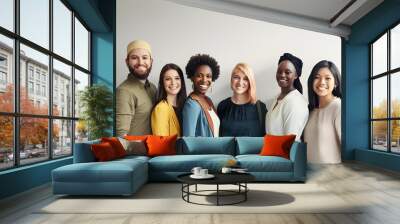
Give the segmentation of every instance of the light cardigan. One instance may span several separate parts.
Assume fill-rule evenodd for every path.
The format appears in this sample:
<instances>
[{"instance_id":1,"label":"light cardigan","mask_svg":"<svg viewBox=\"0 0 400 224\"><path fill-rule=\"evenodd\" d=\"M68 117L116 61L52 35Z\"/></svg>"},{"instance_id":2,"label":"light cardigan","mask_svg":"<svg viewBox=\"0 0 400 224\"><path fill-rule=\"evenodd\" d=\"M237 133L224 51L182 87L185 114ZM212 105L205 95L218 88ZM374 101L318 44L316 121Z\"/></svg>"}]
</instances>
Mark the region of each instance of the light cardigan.
<instances>
[{"instance_id":1,"label":"light cardigan","mask_svg":"<svg viewBox=\"0 0 400 224\"><path fill-rule=\"evenodd\" d=\"M210 137L214 137L213 131L210 127L205 113L202 108L198 102L188 97L184 105L182 113L182 135L185 136L197 136Z\"/></svg>"},{"instance_id":2,"label":"light cardigan","mask_svg":"<svg viewBox=\"0 0 400 224\"><path fill-rule=\"evenodd\" d=\"M311 163L322 163L335 164L341 162L341 98L336 98L323 108L317 108L312 111L309 118L308 122L304 131L304 139L307 144L307 161Z\"/></svg>"},{"instance_id":3,"label":"light cardigan","mask_svg":"<svg viewBox=\"0 0 400 224\"><path fill-rule=\"evenodd\" d=\"M309 112L308 111L308 103L304 96L297 90L294 90L289 93L281 100L277 100L277 96L273 101L268 107L268 111L266 115L265 125L266 129L266 134L275 135L281 135L296 134L296 141L301 141L301 136L304 128L308 119Z\"/></svg>"},{"instance_id":4,"label":"light cardigan","mask_svg":"<svg viewBox=\"0 0 400 224\"><path fill-rule=\"evenodd\" d=\"M153 135L162 136L169 136L176 135L181 136L181 130L178 118L172 105L167 102L168 101L163 100L156 105L152 112L151 117L151 126Z\"/></svg>"}]
</instances>

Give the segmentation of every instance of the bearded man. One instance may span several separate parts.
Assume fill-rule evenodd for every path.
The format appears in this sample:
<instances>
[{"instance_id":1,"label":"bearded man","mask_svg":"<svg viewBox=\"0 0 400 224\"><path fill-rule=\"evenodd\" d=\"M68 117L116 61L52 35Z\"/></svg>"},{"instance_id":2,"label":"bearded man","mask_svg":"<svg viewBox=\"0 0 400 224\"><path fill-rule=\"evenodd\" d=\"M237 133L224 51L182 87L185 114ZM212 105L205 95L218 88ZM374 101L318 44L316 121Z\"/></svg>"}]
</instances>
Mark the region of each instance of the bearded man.
<instances>
[{"instance_id":1,"label":"bearded man","mask_svg":"<svg viewBox=\"0 0 400 224\"><path fill-rule=\"evenodd\" d=\"M135 40L128 44L127 51L126 63L130 72L126 80L117 87L116 94L116 130L117 136L132 135L144 135L151 134L150 117L153 106L155 102L156 86L147 79L150 73L152 66L153 58L152 58L150 45L146 41L140 40Z\"/></svg>"}]
</instances>

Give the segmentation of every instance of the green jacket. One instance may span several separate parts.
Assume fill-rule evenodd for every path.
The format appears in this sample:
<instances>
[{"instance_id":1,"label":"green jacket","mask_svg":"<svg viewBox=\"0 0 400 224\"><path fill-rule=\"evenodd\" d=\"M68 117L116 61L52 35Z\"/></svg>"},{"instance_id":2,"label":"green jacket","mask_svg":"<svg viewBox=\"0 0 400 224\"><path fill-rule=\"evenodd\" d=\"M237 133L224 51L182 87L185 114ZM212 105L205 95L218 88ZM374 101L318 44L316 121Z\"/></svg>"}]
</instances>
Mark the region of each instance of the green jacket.
<instances>
[{"instance_id":1,"label":"green jacket","mask_svg":"<svg viewBox=\"0 0 400 224\"><path fill-rule=\"evenodd\" d=\"M147 80L146 83L142 83L141 81L130 74L126 80L117 87L116 94L116 130L117 136L130 135L142 135L151 134L150 117L152 108L155 102L156 91L156 86Z\"/></svg>"}]
</instances>

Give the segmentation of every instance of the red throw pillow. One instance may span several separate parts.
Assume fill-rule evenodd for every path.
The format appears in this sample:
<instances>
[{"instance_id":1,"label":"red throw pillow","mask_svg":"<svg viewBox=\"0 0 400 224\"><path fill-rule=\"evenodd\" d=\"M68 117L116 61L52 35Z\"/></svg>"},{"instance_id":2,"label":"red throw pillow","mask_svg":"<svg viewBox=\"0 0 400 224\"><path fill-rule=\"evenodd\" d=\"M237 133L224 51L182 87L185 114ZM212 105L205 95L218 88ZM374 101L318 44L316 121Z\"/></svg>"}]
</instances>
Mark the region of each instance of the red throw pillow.
<instances>
[{"instance_id":1,"label":"red throw pillow","mask_svg":"<svg viewBox=\"0 0 400 224\"><path fill-rule=\"evenodd\" d=\"M177 135L169 136L157 136L149 135L146 140L148 151L148 156L155 157L153 156L170 155L174 155L176 154L176 150L175 145L176 145Z\"/></svg>"},{"instance_id":2,"label":"red throw pillow","mask_svg":"<svg viewBox=\"0 0 400 224\"><path fill-rule=\"evenodd\" d=\"M129 141L136 141L134 140L146 141L146 140L149 135L137 136L127 135L123 137L125 139Z\"/></svg>"},{"instance_id":3,"label":"red throw pillow","mask_svg":"<svg viewBox=\"0 0 400 224\"><path fill-rule=\"evenodd\" d=\"M265 135L264 138L264 144L262 149L260 153L260 155L265 156L278 156L283 157L289 159L290 157L290 149L296 137L296 135L275 136L273 135Z\"/></svg>"},{"instance_id":4,"label":"red throw pillow","mask_svg":"<svg viewBox=\"0 0 400 224\"><path fill-rule=\"evenodd\" d=\"M97 144L93 144L91 145L91 149L97 161L107 161L112 160L117 158L117 157L114 150L112 146L109 142L104 142Z\"/></svg>"},{"instance_id":5,"label":"red throw pillow","mask_svg":"<svg viewBox=\"0 0 400 224\"><path fill-rule=\"evenodd\" d=\"M117 157L118 158L124 157L126 156L126 152L123 146L118 139L119 138L113 137L104 137L100 140L103 142L107 142L110 143L110 144L114 150Z\"/></svg>"}]
</instances>

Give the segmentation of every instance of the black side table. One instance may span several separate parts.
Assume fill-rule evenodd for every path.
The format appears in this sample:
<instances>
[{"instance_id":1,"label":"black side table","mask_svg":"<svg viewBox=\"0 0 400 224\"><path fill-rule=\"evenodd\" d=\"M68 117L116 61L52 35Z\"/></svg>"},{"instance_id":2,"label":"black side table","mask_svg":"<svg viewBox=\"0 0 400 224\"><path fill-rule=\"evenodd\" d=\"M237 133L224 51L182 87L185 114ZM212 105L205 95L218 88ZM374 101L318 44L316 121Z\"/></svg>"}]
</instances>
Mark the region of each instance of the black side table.
<instances>
[{"instance_id":1,"label":"black side table","mask_svg":"<svg viewBox=\"0 0 400 224\"><path fill-rule=\"evenodd\" d=\"M182 183L182 189L181 187L182 195L182 199L187 202L190 203L202 205L216 205L214 204L207 204L197 203L190 200L190 195L199 196L208 197L206 196L216 197L217 206L238 204L247 200L247 193L249 190L246 184L255 180L255 178L253 175L246 173L231 173L225 174L219 173L213 174L215 177L211 179L194 179L190 177L191 173L187 174L178 175L177 180ZM231 203L221 203L221 197L239 196L237 195L241 195L240 199ZM197 186L198 184L209 185L216 185L216 190L202 190L198 191ZM235 190L226 190L220 189L220 185L237 185L239 189ZM215 195L209 195L202 192L215 192ZM190 191L190 186L192 186L195 185L195 191Z\"/></svg>"}]
</instances>

